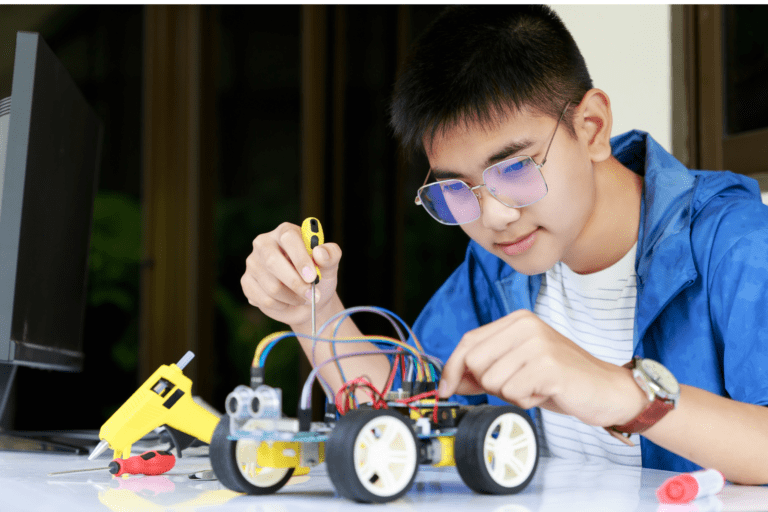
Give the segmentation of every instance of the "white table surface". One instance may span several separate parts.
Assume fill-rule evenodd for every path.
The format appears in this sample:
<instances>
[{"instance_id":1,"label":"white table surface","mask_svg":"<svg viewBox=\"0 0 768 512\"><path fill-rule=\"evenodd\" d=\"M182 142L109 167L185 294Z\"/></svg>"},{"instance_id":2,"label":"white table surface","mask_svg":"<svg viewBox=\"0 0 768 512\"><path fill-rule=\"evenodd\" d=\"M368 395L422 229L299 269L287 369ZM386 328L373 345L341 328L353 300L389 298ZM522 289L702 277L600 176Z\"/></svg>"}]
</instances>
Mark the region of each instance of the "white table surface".
<instances>
[{"instance_id":1,"label":"white table surface","mask_svg":"<svg viewBox=\"0 0 768 512\"><path fill-rule=\"evenodd\" d=\"M403 498L385 505L368 505L355 503L340 497L334 490L323 464L312 469L308 476L296 477L277 493L269 496L249 496L232 492L216 481L192 480L188 475L210 468L206 448L198 448L184 453L172 471L161 476L135 476L115 478L105 470L48 477L49 472L106 466L112 457L108 453L91 462L81 455L0 451L0 509L4 512L31 511L83 512L94 511L229 511L264 512L369 510L374 511L462 511L479 510L491 512L626 511L682 512L707 511L768 511L768 487L728 485L717 497L683 506L660 505L655 496L655 488L675 473L605 464L542 458L533 481L523 492L510 496L492 496L475 494L462 483L455 468L434 468L420 465L414 486Z\"/></svg>"}]
</instances>

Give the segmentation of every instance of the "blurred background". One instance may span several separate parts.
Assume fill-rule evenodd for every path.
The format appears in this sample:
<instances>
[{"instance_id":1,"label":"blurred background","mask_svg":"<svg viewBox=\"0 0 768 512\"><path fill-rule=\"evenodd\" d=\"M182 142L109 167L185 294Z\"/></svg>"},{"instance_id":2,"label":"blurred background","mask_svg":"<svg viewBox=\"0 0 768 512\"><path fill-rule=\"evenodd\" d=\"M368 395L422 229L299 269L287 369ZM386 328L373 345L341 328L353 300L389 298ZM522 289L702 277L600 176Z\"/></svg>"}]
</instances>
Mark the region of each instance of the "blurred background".
<instances>
[{"instance_id":1,"label":"blurred background","mask_svg":"<svg viewBox=\"0 0 768 512\"><path fill-rule=\"evenodd\" d=\"M225 394L246 381L255 344L265 335L284 328L247 304L239 283L253 238L285 221L299 223L307 215L320 218L327 238L343 247L339 293L346 306L375 305L393 310L410 324L439 285L463 259L467 239L461 230L436 224L412 202L427 168L426 159L404 162L388 127L387 106L398 67L410 43L442 9L437 5L79 6L0 6L0 99L10 95L16 30L40 32L106 125L94 219L85 325L85 370L75 375L20 368L16 386L26 394L46 393L46 407L16 415L15 429L97 429L159 365L175 362L189 349L197 356L184 372L195 382L194 392L222 411ZM644 129L691 168L728 169L762 178L768 169L768 14L767 6L562 6L555 6L583 51L596 85L611 96L615 116L614 135L632 128ZM269 355L267 382L283 388L286 414L295 415L299 386L309 369L296 343L284 342ZM385 322L363 316L356 318L364 330L389 334Z\"/></svg>"}]
</instances>

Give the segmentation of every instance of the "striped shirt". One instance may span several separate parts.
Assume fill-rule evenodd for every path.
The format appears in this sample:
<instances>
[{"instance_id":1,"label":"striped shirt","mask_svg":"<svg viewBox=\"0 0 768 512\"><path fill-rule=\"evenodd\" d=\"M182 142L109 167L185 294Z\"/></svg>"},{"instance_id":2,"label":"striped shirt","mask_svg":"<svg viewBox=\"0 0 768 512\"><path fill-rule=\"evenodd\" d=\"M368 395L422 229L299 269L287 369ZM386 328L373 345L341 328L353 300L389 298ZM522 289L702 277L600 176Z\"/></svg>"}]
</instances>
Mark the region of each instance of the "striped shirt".
<instances>
[{"instance_id":1,"label":"striped shirt","mask_svg":"<svg viewBox=\"0 0 768 512\"><path fill-rule=\"evenodd\" d=\"M636 245L620 260L610 267L598 272L583 275L575 273L560 261L543 276L541 288L533 311L549 325L597 358L620 366L632 358L634 315L636 296L636 276L634 268ZM589 459L596 458L631 466L641 466L639 435L634 433L631 437L636 446L631 447L612 437L602 428L588 425L573 417L541 409L541 417L545 444L550 456L574 459Z\"/></svg>"}]
</instances>

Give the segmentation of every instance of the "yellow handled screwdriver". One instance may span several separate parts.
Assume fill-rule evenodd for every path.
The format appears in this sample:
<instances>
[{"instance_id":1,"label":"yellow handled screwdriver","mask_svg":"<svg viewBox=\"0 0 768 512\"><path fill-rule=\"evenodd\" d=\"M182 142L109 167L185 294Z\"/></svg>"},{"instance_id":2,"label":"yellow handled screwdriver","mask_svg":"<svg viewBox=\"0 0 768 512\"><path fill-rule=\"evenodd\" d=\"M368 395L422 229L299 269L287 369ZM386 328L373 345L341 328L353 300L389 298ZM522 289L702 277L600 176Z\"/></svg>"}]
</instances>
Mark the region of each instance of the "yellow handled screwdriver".
<instances>
[{"instance_id":1,"label":"yellow handled screwdriver","mask_svg":"<svg viewBox=\"0 0 768 512\"><path fill-rule=\"evenodd\" d=\"M313 217L309 217L303 221L301 228L302 238L309 255L312 256L312 252L315 247L324 243L324 236L320 221ZM313 339L316 335L316 304L315 289L321 278L319 267L315 265L317 276L315 280L311 285L311 291L312 295L311 302L311 329Z\"/></svg>"}]
</instances>

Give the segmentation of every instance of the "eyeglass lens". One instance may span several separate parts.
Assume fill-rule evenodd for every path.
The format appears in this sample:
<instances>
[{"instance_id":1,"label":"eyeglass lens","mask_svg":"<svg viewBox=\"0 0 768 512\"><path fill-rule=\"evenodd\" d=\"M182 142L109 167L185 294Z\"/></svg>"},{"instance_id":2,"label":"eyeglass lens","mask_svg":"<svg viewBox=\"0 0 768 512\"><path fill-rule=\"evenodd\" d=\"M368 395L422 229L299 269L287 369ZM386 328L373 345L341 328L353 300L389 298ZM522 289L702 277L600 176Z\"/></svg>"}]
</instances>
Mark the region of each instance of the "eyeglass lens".
<instances>
[{"instance_id":1,"label":"eyeglass lens","mask_svg":"<svg viewBox=\"0 0 768 512\"><path fill-rule=\"evenodd\" d=\"M501 162L485 170L483 176L486 187L491 194L508 207L522 207L534 203L546 195L547 187L540 171L532 159L527 157L522 159L514 159ZM457 180L446 180L427 185L418 192L423 205L436 220L448 224L461 224L473 221L480 217L480 204L476 195L464 182Z\"/></svg>"},{"instance_id":2,"label":"eyeglass lens","mask_svg":"<svg viewBox=\"0 0 768 512\"><path fill-rule=\"evenodd\" d=\"M476 196L465 183L458 180L446 180L425 186L419 192L419 196L423 205L433 218L447 224L462 224L480 218L480 205Z\"/></svg>"}]
</instances>

